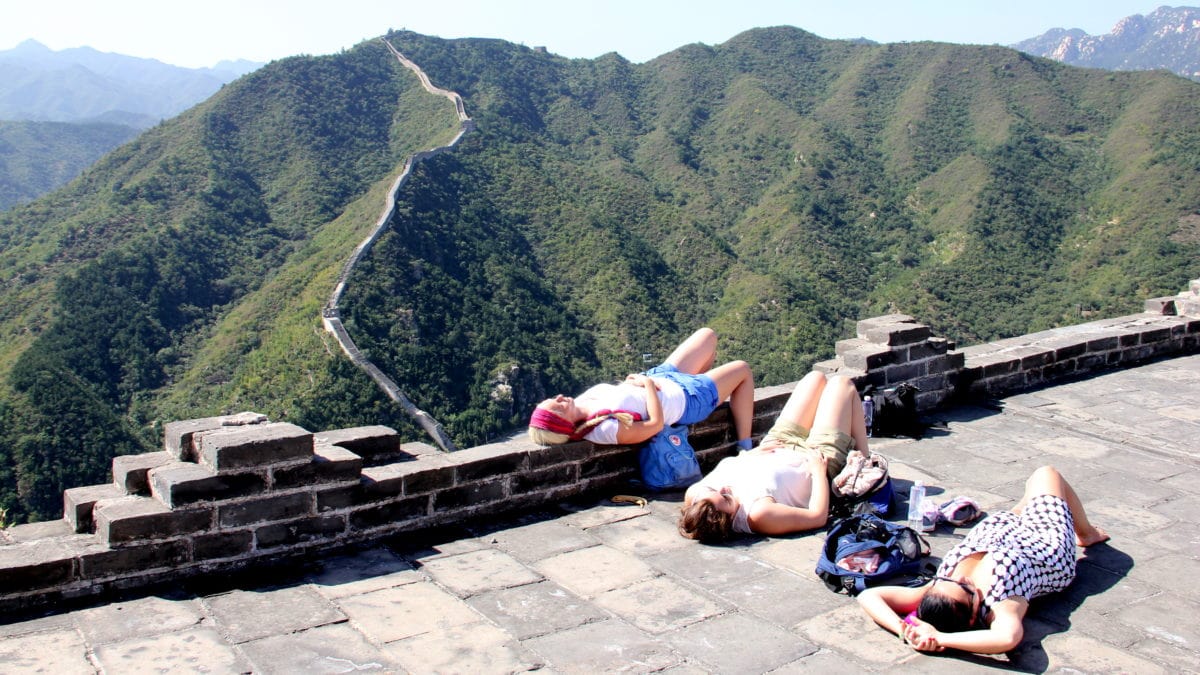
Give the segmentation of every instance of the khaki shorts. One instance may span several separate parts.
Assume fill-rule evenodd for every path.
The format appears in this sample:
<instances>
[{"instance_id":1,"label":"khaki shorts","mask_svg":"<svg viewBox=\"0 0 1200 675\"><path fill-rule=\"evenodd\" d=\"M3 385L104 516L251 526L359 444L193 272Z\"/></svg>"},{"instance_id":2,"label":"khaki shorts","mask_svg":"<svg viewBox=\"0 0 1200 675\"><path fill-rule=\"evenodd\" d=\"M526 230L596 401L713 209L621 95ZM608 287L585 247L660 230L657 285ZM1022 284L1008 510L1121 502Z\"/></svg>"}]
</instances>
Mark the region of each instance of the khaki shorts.
<instances>
[{"instance_id":1,"label":"khaki shorts","mask_svg":"<svg viewBox=\"0 0 1200 675\"><path fill-rule=\"evenodd\" d=\"M793 422L787 421L777 421L760 443L759 447L771 444L789 446L796 450L811 450L821 452L827 459L827 473L829 477L836 476L844 468L849 448L854 444L851 436L838 430L828 429L813 431Z\"/></svg>"}]
</instances>

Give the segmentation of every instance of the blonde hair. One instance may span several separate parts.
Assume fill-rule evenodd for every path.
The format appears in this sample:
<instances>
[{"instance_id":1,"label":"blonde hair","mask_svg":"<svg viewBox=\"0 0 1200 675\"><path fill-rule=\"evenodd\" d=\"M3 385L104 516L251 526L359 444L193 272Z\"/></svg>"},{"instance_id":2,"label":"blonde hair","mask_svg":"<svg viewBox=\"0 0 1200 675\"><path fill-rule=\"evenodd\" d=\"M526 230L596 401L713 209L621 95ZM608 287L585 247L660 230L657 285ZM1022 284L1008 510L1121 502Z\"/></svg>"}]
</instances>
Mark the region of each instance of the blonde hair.
<instances>
[{"instance_id":1,"label":"blonde hair","mask_svg":"<svg viewBox=\"0 0 1200 675\"><path fill-rule=\"evenodd\" d=\"M528 426L528 433L531 440L540 445L554 445L566 443L572 440L580 440L593 428L609 418L616 419L622 427L629 428L635 420L631 413L623 411L612 411L590 418L579 424L571 435L564 434L543 429L533 426Z\"/></svg>"}]
</instances>

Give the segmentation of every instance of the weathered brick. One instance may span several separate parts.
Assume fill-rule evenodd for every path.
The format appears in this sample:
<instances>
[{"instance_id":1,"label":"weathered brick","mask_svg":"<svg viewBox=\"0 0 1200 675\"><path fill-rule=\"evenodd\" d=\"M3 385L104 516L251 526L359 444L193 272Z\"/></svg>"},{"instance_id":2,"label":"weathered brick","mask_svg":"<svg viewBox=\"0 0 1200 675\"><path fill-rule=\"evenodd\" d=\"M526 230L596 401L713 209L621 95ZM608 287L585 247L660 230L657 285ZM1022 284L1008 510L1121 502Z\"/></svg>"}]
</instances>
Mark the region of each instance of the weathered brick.
<instances>
[{"instance_id":1,"label":"weathered brick","mask_svg":"<svg viewBox=\"0 0 1200 675\"><path fill-rule=\"evenodd\" d=\"M238 531L196 535L192 541L192 559L197 562L215 559L242 557L253 551L254 537L252 532L247 529Z\"/></svg>"},{"instance_id":2,"label":"weathered brick","mask_svg":"<svg viewBox=\"0 0 1200 675\"><path fill-rule=\"evenodd\" d=\"M152 469L177 461L177 457L166 451L131 455L125 455L114 457L112 461L112 472L114 484L129 494L137 494L144 495L149 494L148 472Z\"/></svg>"},{"instance_id":3,"label":"weathered brick","mask_svg":"<svg viewBox=\"0 0 1200 675\"><path fill-rule=\"evenodd\" d=\"M244 497L262 493L266 488L266 476L256 473L216 475L206 467L189 463L177 463L153 469L149 473L152 495L168 506L175 507L196 503Z\"/></svg>"},{"instance_id":4,"label":"weathered brick","mask_svg":"<svg viewBox=\"0 0 1200 675\"><path fill-rule=\"evenodd\" d=\"M842 360L845 365L850 368L864 371L868 371L888 365L897 361L897 353L885 347L875 346L851 351L842 355Z\"/></svg>"},{"instance_id":5,"label":"weathered brick","mask_svg":"<svg viewBox=\"0 0 1200 675\"><path fill-rule=\"evenodd\" d=\"M349 522L351 527L356 530L365 530L427 516L430 512L429 507L430 500L429 496L402 499L353 511L349 515Z\"/></svg>"},{"instance_id":6,"label":"weathered brick","mask_svg":"<svg viewBox=\"0 0 1200 675\"><path fill-rule=\"evenodd\" d=\"M1087 346L1085 342L1075 342L1055 347L1053 360L1058 361L1063 361L1076 358L1086 352Z\"/></svg>"},{"instance_id":7,"label":"weathered brick","mask_svg":"<svg viewBox=\"0 0 1200 675\"><path fill-rule=\"evenodd\" d=\"M452 486L454 482L454 468L448 464L440 461L436 462L427 462L423 459L415 463L403 465L404 487L404 494L411 495L426 493Z\"/></svg>"},{"instance_id":8,"label":"weathered brick","mask_svg":"<svg viewBox=\"0 0 1200 675\"><path fill-rule=\"evenodd\" d=\"M461 483L497 475L504 475L524 470L528 464L526 453L512 450L503 445L494 445L466 449L452 454L450 458L455 465L455 480Z\"/></svg>"},{"instance_id":9,"label":"weathered brick","mask_svg":"<svg viewBox=\"0 0 1200 675\"><path fill-rule=\"evenodd\" d=\"M310 460L313 454L312 434L299 426L287 423L266 424L224 427L220 429L202 432L196 435L196 445L200 462L220 473L300 460Z\"/></svg>"},{"instance_id":10,"label":"weathered brick","mask_svg":"<svg viewBox=\"0 0 1200 675\"><path fill-rule=\"evenodd\" d=\"M402 453L400 438L396 431L390 427L379 425L373 425L320 432L314 435L314 442L318 445L324 444L341 447L371 461L386 457L393 457Z\"/></svg>"},{"instance_id":11,"label":"weathered brick","mask_svg":"<svg viewBox=\"0 0 1200 675\"><path fill-rule=\"evenodd\" d=\"M91 532L94 526L93 511L96 503L101 500L110 500L123 496L125 492L113 484L98 485L66 489L63 494L64 504L64 517L71 527L73 531L78 533Z\"/></svg>"},{"instance_id":12,"label":"weathered brick","mask_svg":"<svg viewBox=\"0 0 1200 675\"><path fill-rule=\"evenodd\" d=\"M514 495L541 490L551 487L573 483L578 481L578 465L561 465L541 470L521 473L512 476L511 490Z\"/></svg>"},{"instance_id":13,"label":"weathered brick","mask_svg":"<svg viewBox=\"0 0 1200 675\"><path fill-rule=\"evenodd\" d=\"M1148 328L1140 332L1140 344L1147 344L1167 339L1171 336L1171 331L1170 327L1158 327L1156 328Z\"/></svg>"},{"instance_id":14,"label":"weathered brick","mask_svg":"<svg viewBox=\"0 0 1200 675\"><path fill-rule=\"evenodd\" d=\"M529 461L529 468L534 469L566 463L576 463L592 455L593 445L585 440L579 442L548 446L537 446L531 444L531 448L526 451Z\"/></svg>"},{"instance_id":15,"label":"weathered brick","mask_svg":"<svg viewBox=\"0 0 1200 675\"><path fill-rule=\"evenodd\" d=\"M156 569L163 568L175 568L190 561L188 542L184 540L174 540L110 549L99 547L80 556L80 576L84 579L95 579L113 576L130 574L145 575Z\"/></svg>"},{"instance_id":16,"label":"weathered brick","mask_svg":"<svg viewBox=\"0 0 1200 675\"><path fill-rule=\"evenodd\" d=\"M921 363L915 364L907 364L892 366L885 369L886 384L890 385L905 382L924 375Z\"/></svg>"},{"instance_id":17,"label":"weathered brick","mask_svg":"<svg viewBox=\"0 0 1200 675\"><path fill-rule=\"evenodd\" d=\"M263 526L255 530L256 549L268 549L283 546L295 546L316 541L333 539L346 533L346 519L339 515L331 515Z\"/></svg>"},{"instance_id":18,"label":"weathered brick","mask_svg":"<svg viewBox=\"0 0 1200 675\"><path fill-rule=\"evenodd\" d=\"M870 328L860 336L873 343L894 346L907 345L925 340L931 336L931 330L927 325L912 323L914 324L905 324L883 325Z\"/></svg>"},{"instance_id":19,"label":"weathered brick","mask_svg":"<svg viewBox=\"0 0 1200 675\"><path fill-rule=\"evenodd\" d=\"M118 545L133 541L165 539L211 529L213 520L212 508L195 508L172 510L157 500L146 497L122 497L117 499L100 501L95 505L94 514L98 539L111 545Z\"/></svg>"},{"instance_id":20,"label":"weathered brick","mask_svg":"<svg viewBox=\"0 0 1200 675\"><path fill-rule=\"evenodd\" d=\"M865 339L867 331L883 326L899 324L914 324L915 320L912 316L896 313L859 320L856 324L856 334L858 338Z\"/></svg>"},{"instance_id":21,"label":"weathered brick","mask_svg":"<svg viewBox=\"0 0 1200 675\"><path fill-rule=\"evenodd\" d=\"M848 352L854 351L863 348L875 346L864 339L856 337L847 339L838 340L835 344L835 356L841 356Z\"/></svg>"},{"instance_id":22,"label":"weathered brick","mask_svg":"<svg viewBox=\"0 0 1200 675\"><path fill-rule=\"evenodd\" d=\"M1053 352L1047 349L1031 347L1022 351L1020 362L1020 368L1026 371L1039 369L1049 363L1053 360Z\"/></svg>"},{"instance_id":23,"label":"weathered brick","mask_svg":"<svg viewBox=\"0 0 1200 675\"><path fill-rule=\"evenodd\" d=\"M1176 312L1176 304L1177 296L1162 297L1147 299L1144 304L1144 308L1145 312L1159 315L1174 315Z\"/></svg>"},{"instance_id":24,"label":"weathered brick","mask_svg":"<svg viewBox=\"0 0 1200 675\"><path fill-rule=\"evenodd\" d=\"M196 461L197 457L193 443L194 435L199 432L218 429L223 426L222 417L211 417L188 420L169 422L164 427L164 449L170 456L179 461Z\"/></svg>"},{"instance_id":25,"label":"weathered brick","mask_svg":"<svg viewBox=\"0 0 1200 675\"><path fill-rule=\"evenodd\" d=\"M928 374L938 374L961 369L965 362L965 356L960 352L953 352L929 359L925 363L925 369Z\"/></svg>"},{"instance_id":26,"label":"weathered brick","mask_svg":"<svg viewBox=\"0 0 1200 675\"><path fill-rule=\"evenodd\" d=\"M580 463L579 474L581 478L585 478L627 470L631 470L637 467L638 463L636 451L628 448L625 453L594 457Z\"/></svg>"},{"instance_id":27,"label":"weathered brick","mask_svg":"<svg viewBox=\"0 0 1200 675\"><path fill-rule=\"evenodd\" d=\"M480 482L447 489L435 493L433 507L435 513L464 507L491 503L506 498L508 477L502 477L495 480Z\"/></svg>"},{"instance_id":28,"label":"weathered brick","mask_svg":"<svg viewBox=\"0 0 1200 675\"><path fill-rule=\"evenodd\" d=\"M0 546L0 570L4 570L0 577L0 594L15 593L55 587L73 581L76 577L74 552L57 539L48 539L19 544Z\"/></svg>"},{"instance_id":29,"label":"weathered brick","mask_svg":"<svg viewBox=\"0 0 1200 675\"><path fill-rule=\"evenodd\" d=\"M290 519L313 514L314 495L307 492L296 493L259 498L218 506L218 522L221 527L231 528L256 523Z\"/></svg>"},{"instance_id":30,"label":"weathered brick","mask_svg":"<svg viewBox=\"0 0 1200 675\"><path fill-rule=\"evenodd\" d=\"M361 484L318 490L315 495L317 513L341 510L370 503L372 500L365 498L365 494Z\"/></svg>"},{"instance_id":31,"label":"weathered brick","mask_svg":"<svg viewBox=\"0 0 1200 675\"><path fill-rule=\"evenodd\" d=\"M363 469L363 458L357 454L342 447L317 444L312 461L304 464L274 468L271 473L271 484L274 489L279 489L320 484L358 480Z\"/></svg>"},{"instance_id":32,"label":"weathered brick","mask_svg":"<svg viewBox=\"0 0 1200 675\"><path fill-rule=\"evenodd\" d=\"M1086 344L1087 352L1107 352L1119 346L1119 338L1116 336L1108 336L1090 340Z\"/></svg>"}]
</instances>

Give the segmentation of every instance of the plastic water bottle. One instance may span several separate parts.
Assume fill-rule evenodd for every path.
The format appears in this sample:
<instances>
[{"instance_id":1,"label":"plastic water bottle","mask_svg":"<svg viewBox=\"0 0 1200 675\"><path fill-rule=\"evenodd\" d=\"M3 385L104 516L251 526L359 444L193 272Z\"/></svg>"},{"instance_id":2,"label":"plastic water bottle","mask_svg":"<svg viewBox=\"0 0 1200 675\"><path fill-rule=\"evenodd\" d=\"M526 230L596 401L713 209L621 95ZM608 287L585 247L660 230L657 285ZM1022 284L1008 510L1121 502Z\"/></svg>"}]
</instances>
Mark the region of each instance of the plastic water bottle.
<instances>
[{"instance_id":1,"label":"plastic water bottle","mask_svg":"<svg viewBox=\"0 0 1200 675\"><path fill-rule=\"evenodd\" d=\"M868 395L862 398L862 405L865 421L866 432L868 436L872 436L873 419L874 409L874 402L871 396Z\"/></svg>"},{"instance_id":2,"label":"plastic water bottle","mask_svg":"<svg viewBox=\"0 0 1200 675\"><path fill-rule=\"evenodd\" d=\"M922 505L925 499L925 487L922 481L915 481L910 489L908 504L908 526L917 531L922 531Z\"/></svg>"}]
</instances>

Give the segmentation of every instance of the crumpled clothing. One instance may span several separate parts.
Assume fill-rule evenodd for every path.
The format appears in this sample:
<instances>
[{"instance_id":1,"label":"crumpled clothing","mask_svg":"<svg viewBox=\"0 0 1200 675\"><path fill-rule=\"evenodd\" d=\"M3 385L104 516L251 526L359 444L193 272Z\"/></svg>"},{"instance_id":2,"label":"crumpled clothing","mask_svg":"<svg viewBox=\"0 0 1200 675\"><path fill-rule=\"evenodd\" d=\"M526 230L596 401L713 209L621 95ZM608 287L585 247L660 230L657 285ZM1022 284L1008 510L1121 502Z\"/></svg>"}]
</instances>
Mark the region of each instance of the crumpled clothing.
<instances>
[{"instance_id":1,"label":"crumpled clothing","mask_svg":"<svg viewBox=\"0 0 1200 675\"><path fill-rule=\"evenodd\" d=\"M938 519L956 526L962 526L977 519L982 515L982 511L976 502L968 497L962 496L957 496L949 501L945 502L938 507Z\"/></svg>"},{"instance_id":2,"label":"crumpled clothing","mask_svg":"<svg viewBox=\"0 0 1200 675\"><path fill-rule=\"evenodd\" d=\"M845 467L834 479L832 485L834 492L839 496L859 497L865 495L875 486L888 476L888 470L886 460L874 453L869 456L864 455L860 450L854 449L848 453Z\"/></svg>"},{"instance_id":3,"label":"crumpled clothing","mask_svg":"<svg viewBox=\"0 0 1200 675\"><path fill-rule=\"evenodd\" d=\"M858 552L841 559L837 563L838 567L853 572L857 572L867 574L873 574L879 567L881 560L879 552L872 550Z\"/></svg>"}]
</instances>

